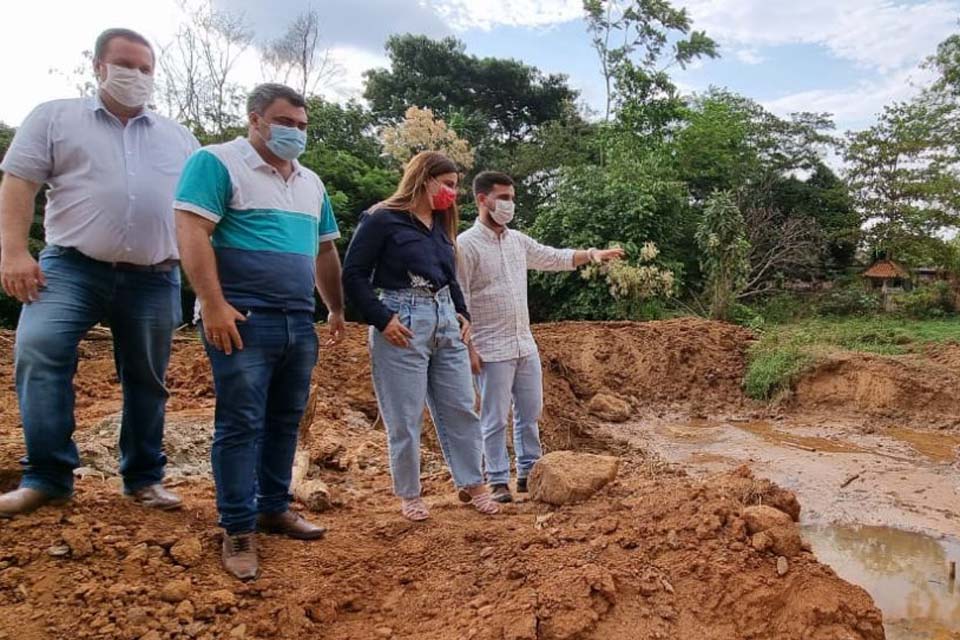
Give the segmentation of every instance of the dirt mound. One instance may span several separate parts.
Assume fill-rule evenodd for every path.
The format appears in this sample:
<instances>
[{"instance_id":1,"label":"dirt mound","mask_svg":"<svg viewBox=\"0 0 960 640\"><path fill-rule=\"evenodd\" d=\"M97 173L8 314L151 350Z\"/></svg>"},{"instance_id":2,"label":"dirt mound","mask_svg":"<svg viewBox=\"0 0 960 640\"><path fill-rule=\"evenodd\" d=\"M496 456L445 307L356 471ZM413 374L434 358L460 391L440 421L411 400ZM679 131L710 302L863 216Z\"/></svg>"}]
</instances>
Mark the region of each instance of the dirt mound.
<instances>
[{"instance_id":1,"label":"dirt mound","mask_svg":"<svg viewBox=\"0 0 960 640\"><path fill-rule=\"evenodd\" d=\"M678 638L836 638L869 640L883 638L879 613L865 592L844 582L805 552L790 561L789 572L778 576L776 556L752 549L740 512L758 502L792 508L791 494L741 473L698 482L648 463L634 450L611 451L607 442L589 437L594 420L585 408L596 392L612 393L641 408L674 400L691 406L737 404L746 332L726 325L687 320L648 324L550 325L536 329L547 364L545 438L555 449L575 427L580 448L624 457L619 477L583 504L555 508L526 501L506 506L502 515L488 519L457 503L441 457L428 446L423 453L424 492L433 516L426 524L404 521L390 492L385 436L377 425L363 328L352 326L341 348L322 348L315 378L321 390L312 427L311 474L329 485L333 508L316 518L331 529L326 539L315 544L262 536L263 578L245 586L227 577L220 567L212 482L205 476L184 477L175 483L186 500L182 513L159 513L142 509L120 497L117 480L89 472L79 479L76 498L70 506L0 523L0 635L24 640L172 638L390 638L502 640ZM168 382L171 391L168 445L175 471L205 458L213 397L209 370L201 345L189 339L176 342ZM113 379L109 341L86 342L78 374L78 442L104 446L92 456L104 476L113 470L120 391ZM0 464L12 481L22 447L8 355L0 353Z\"/></svg>"},{"instance_id":2,"label":"dirt mound","mask_svg":"<svg viewBox=\"0 0 960 640\"><path fill-rule=\"evenodd\" d=\"M246 638L396 638L501 640L677 638L882 638L880 615L863 590L843 583L806 552L791 561L788 574L778 577L775 556L751 549L740 517L744 504L719 488L678 477L650 478L635 468L586 504L550 510L532 503L515 504L492 521L455 503L445 479L428 482L426 495L434 516L427 525L404 522L386 492L386 477L381 471L364 505L351 504L322 516L331 533L324 541L310 544L272 537L263 538L263 577L247 586L228 578L219 567L211 488L207 482L183 486L188 508L181 514L152 513L133 506L99 481L84 479L74 504L62 511L48 509L0 526L0 628L27 640L62 638L138 638L156 630L158 637Z\"/></svg>"},{"instance_id":3,"label":"dirt mound","mask_svg":"<svg viewBox=\"0 0 960 640\"><path fill-rule=\"evenodd\" d=\"M597 394L628 402L634 411L649 409L701 414L740 406L747 402L740 387L745 368L745 351L754 337L750 332L738 326L693 318L643 323L614 322L606 323L564 323L535 325L534 332L544 365L545 406L542 432L548 446L569 447L582 445L582 437L596 419L588 413L587 405Z\"/></svg>"},{"instance_id":4,"label":"dirt mound","mask_svg":"<svg viewBox=\"0 0 960 640\"><path fill-rule=\"evenodd\" d=\"M846 354L834 355L819 363L796 383L794 394L787 402L791 409L804 411L825 410L842 414L859 414L888 423L911 424L926 427L960 427L960 345L929 347L925 352L900 356L883 356L867 354Z\"/></svg>"}]
</instances>

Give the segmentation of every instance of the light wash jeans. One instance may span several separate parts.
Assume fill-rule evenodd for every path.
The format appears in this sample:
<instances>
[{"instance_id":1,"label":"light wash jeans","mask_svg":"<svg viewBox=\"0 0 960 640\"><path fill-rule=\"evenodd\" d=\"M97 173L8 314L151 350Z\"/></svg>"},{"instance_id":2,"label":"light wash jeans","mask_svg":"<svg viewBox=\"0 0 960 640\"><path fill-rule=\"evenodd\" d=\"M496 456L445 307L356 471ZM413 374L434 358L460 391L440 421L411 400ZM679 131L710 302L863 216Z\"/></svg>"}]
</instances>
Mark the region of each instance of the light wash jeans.
<instances>
[{"instance_id":1,"label":"light wash jeans","mask_svg":"<svg viewBox=\"0 0 960 640\"><path fill-rule=\"evenodd\" d=\"M370 344L373 381L380 412L387 430L391 472L395 494L402 498L420 497L420 444L423 409L425 401L430 410L443 454L456 485L461 488L483 484L480 420L474 408L475 397L467 348L460 338L456 314L448 289L443 289L435 295L413 290L385 290L380 298L414 334L407 347L398 347L389 343L375 327L370 328Z\"/></svg>"},{"instance_id":2,"label":"light wash jeans","mask_svg":"<svg viewBox=\"0 0 960 640\"><path fill-rule=\"evenodd\" d=\"M162 481L164 474L163 434L167 391L164 384L174 330L181 320L180 279L179 269L162 272L123 271L64 247L49 245L40 253L39 262L47 281L36 301L23 306L17 330L15 350L15 379L27 450L21 486L41 491L57 498L73 494L73 470L81 463L72 437L75 429L73 380L78 363L78 344L90 328L103 319L109 322L113 338L115 364L124 397L119 441L121 474L127 493Z\"/></svg>"},{"instance_id":3,"label":"light wash jeans","mask_svg":"<svg viewBox=\"0 0 960 640\"><path fill-rule=\"evenodd\" d=\"M506 431L510 410L512 405L514 418L513 433L517 478L525 478L542 454L538 423L543 406L542 373L539 354L535 353L525 357L497 362L485 362L477 378L481 395L481 427L484 445L484 463L487 482L491 484L507 484L510 476L510 462L507 448Z\"/></svg>"}]
</instances>

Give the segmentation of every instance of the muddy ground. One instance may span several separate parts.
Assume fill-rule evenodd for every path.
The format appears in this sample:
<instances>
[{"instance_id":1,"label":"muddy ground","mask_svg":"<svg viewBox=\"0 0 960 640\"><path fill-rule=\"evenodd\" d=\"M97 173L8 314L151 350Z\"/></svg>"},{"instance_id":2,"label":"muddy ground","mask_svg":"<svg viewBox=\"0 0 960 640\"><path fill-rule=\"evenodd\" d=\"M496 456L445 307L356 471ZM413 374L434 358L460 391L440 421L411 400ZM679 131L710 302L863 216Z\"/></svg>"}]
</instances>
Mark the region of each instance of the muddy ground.
<instances>
[{"instance_id":1,"label":"muddy ground","mask_svg":"<svg viewBox=\"0 0 960 640\"><path fill-rule=\"evenodd\" d=\"M871 639L884 637L880 613L864 590L845 582L806 549L779 566L777 554L752 548L741 514L746 505L766 504L796 512L794 495L761 478L732 457L715 470L670 460L640 431L666 424L709 424L717 420L799 420L839 414L859 433L899 424L921 432L953 433L960 410L960 346L896 359L866 359L869 377L843 356L802 381L794 395L771 408L754 405L739 390L750 333L730 325L685 319L654 323L562 323L535 328L546 372L543 435L547 449L574 449L618 455L623 461L619 478L585 504L556 507L521 501L490 520L458 505L430 432L426 430L423 471L432 520L418 525L401 519L389 489L384 438L370 384L364 329L352 326L345 345L323 348L315 379L321 390L312 428L311 473L330 485L333 507L312 516L330 528L326 540L310 543L263 537L261 579L244 586L221 572L208 459L213 397L209 370L201 347L188 334L177 340L168 379L171 394L167 434L170 483L185 496L186 510L174 514L149 513L119 496L115 451L119 396L108 339L85 341L77 381L77 439L84 460L72 505L0 523L0 639L107 638L302 638L570 639L699 638L717 640L750 638ZM15 486L23 449L12 381L11 334L0 334L0 490ZM935 371L916 386L911 370Z\"/></svg>"}]
</instances>

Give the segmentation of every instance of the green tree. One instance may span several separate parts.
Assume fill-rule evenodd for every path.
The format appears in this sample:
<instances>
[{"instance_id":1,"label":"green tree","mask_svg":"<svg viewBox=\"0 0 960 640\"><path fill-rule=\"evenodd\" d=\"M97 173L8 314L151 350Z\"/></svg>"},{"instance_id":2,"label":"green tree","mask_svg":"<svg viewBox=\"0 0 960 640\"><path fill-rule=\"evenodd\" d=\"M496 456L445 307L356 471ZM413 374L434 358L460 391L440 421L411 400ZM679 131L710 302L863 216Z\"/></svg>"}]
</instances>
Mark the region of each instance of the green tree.
<instances>
[{"instance_id":1,"label":"green tree","mask_svg":"<svg viewBox=\"0 0 960 640\"><path fill-rule=\"evenodd\" d=\"M845 155L849 168L847 176L864 229L864 236L869 249L910 264L931 262L942 265L950 256L943 239L945 233L960 226L960 158L957 154L957 125L959 112L953 100L940 100L937 95L925 94L913 101L886 106L875 125L863 131L850 134Z\"/></svg>"},{"instance_id":2,"label":"green tree","mask_svg":"<svg viewBox=\"0 0 960 640\"><path fill-rule=\"evenodd\" d=\"M653 101L665 98L670 102L674 102L676 90L666 70L676 65L682 68L702 56L717 57L716 43L703 32L691 31L691 23L687 9L677 9L665 0L584 0L583 5L591 41L598 55L606 91L605 120L609 121L615 109L631 109L638 105L648 105Z\"/></svg>"},{"instance_id":3,"label":"green tree","mask_svg":"<svg viewBox=\"0 0 960 640\"><path fill-rule=\"evenodd\" d=\"M702 219L697 228L695 239L701 254L701 268L705 276L705 290L711 318L724 320L728 318L732 304L746 285L751 269L749 261L750 244L747 238L747 227L733 194L727 191L718 191L708 199Z\"/></svg>"},{"instance_id":4,"label":"green tree","mask_svg":"<svg viewBox=\"0 0 960 640\"><path fill-rule=\"evenodd\" d=\"M386 198L396 186L400 176L381 156L382 148L374 127L372 114L356 101L341 105L315 97L308 100L308 146L300 161L321 176L330 194L341 232L341 249L345 249L362 212L374 204Z\"/></svg>"}]
</instances>

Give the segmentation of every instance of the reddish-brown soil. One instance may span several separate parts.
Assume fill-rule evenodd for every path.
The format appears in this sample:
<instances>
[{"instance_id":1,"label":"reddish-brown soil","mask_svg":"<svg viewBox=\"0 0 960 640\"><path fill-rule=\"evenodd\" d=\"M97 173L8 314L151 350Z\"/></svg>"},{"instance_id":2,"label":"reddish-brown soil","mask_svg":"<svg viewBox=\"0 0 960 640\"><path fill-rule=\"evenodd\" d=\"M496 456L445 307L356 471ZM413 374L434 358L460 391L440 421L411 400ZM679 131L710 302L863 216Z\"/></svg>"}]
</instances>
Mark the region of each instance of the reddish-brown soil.
<instances>
[{"instance_id":1,"label":"reddish-brown soil","mask_svg":"<svg viewBox=\"0 0 960 640\"><path fill-rule=\"evenodd\" d=\"M821 640L882 639L881 616L863 589L844 583L806 551L789 561L787 574L778 576L776 556L752 550L739 515L744 505L762 502L795 514L799 508L792 495L743 472L700 482L596 435L586 406L596 392L618 396L636 408L712 412L746 405L739 388L748 333L736 327L693 319L647 324L555 324L536 329L545 368L546 406L543 428L546 447L598 451L623 457L619 478L586 503L556 508L524 501L489 519L459 505L431 439L426 437L423 474L432 520L416 525L403 520L390 493L382 427L377 424L363 329L351 326L345 345L323 348L315 376L321 390L312 430L311 471L329 484L335 508L312 516L330 528L327 539L308 543L262 536L262 577L246 586L226 576L220 568L212 482L175 462L172 482L185 497L187 507L180 513L152 513L121 499L116 479L96 472L102 460L84 460L93 469L79 481L73 504L0 523L0 639L121 638L242 638L603 639L672 638L723 640L782 638ZM200 345L188 338L177 340L169 377L171 393L168 449L181 446L170 441L209 424L213 403L209 370ZM108 340L85 341L77 381L78 442L105 432L120 405ZM0 334L0 490L14 486L23 449L12 383L11 338ZM194 436L183 449L205 457Z\"/></svg>"},{"instance_id":2,"label":"reddish-brown soil","mask_svg":"<svg viewBox=\"0 0 960 640\"><path fill-rule=\"evenodd\" d=\"M819 411L863 416L878 427L911 425L926 428L943 428L960 427L960 344L929 346L921 352L898 356L885 356L857 353L844 353L828 357L819 363L797 383L793 397L788 400L788 407L806 412Z\"/></svg>"}]
</instances>

